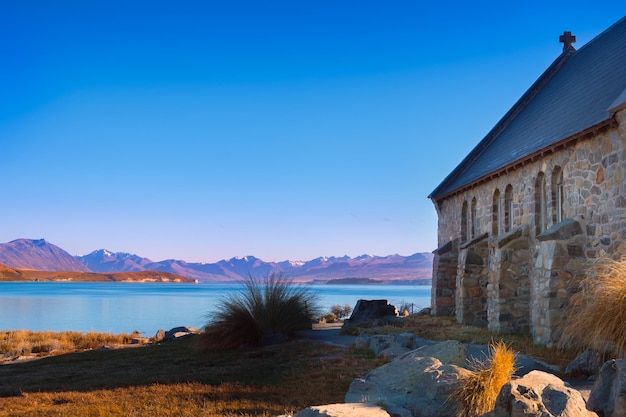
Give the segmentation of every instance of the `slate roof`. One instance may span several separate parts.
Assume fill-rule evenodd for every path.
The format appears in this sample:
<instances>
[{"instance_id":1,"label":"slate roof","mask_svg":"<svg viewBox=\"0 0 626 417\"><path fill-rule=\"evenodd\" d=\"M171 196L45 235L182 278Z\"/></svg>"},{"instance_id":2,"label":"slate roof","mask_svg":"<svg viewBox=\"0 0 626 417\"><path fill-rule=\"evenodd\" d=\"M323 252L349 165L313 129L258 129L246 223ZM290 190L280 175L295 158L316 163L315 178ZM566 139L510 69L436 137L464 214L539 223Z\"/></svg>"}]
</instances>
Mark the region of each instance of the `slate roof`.
<instances>
[{"instance_id":1,"label":"slate roof","mask_svg":"<svg viewBox=\"0 0 626 417\"><path fill-rule=\"evenodd\" d=\"M578 50L570 46L563 52L484 138L428 197L437 201L443 198L506 169L545 149L551 148L567 139L611 121L614 116L607 111L615 105L616 99L626 91L626 16Z\"/></svg>"}]
</instances>

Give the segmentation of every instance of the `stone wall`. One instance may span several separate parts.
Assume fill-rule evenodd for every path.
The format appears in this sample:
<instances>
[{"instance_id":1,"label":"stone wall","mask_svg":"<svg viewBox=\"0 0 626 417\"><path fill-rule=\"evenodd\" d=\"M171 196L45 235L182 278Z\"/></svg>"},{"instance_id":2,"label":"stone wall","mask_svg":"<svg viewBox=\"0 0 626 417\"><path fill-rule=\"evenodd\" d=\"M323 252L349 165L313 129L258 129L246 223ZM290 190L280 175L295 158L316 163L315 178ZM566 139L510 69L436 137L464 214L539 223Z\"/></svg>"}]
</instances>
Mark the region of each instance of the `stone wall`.
<instances>
[{"instance_id":1,"label":"stone wall","mask_svg":"<svg viewBox=\"0 0 626 417\"><path fill-rule=\"evenodd\" d=\"M431 312L434 315L453 315L455 311L456 280L459 256L458 253L458 241L451 241L434 251L433 266L434 271L431 292L432 305Z\"/></svg>"},{"instance_id":2,"label":"stone wall","mask_svg":"<svg viewBox=\"0 0 626 417\"><path fill-rule=\"evenodd\" d=\"M503 333L530 333L531 302L530 273L530 262L532 258L530 248L530 240L528 234L528 228L520 228L493 240L490 250L489 282L487 287L488 307L488 327L492 332Z\"/></svg>"},{"instance_id":3,"label":"stone wall","mask_svg":"<svg viewBox=\"0 0 626 417\"><path fill-rule=\"evenodd\" d=\"M459 251L459 261L456 282L457 291L455 300L456 306L456 317L458 322L464 324L482 326L487 326L487 291L488 269L488 235L484 234L472 241L462 246Z\"/></svg>"},{"instance_id":4,"label":"stone wall","mask_svg":"<svg viewBox=\"0 0 626 417\"><path fill-rule=\"evenodd\" d=\"M476 310L482 297L487 301L482 306L488 327L495 332L531 332L538 343L550 344L559 321L577 279L583 274L589 260L604 256L619 257L618 248L626 236L626 110L616 113L616 126L582 138L568 146L546 151L545 155L473 188L435 202L438 218L438 243L441 248L450 242L458 242L457 276L455 282L456 294L452 308L444 288L452 289L449 269L455 264L453 252L434 258L432 306L434 314L442 314L454 311L459 322L481 322L480 315ZM500 197L499 207L504 205L505 191L510 185L513 191L510 207L510 224L502 225L506 220L493 201ZM574 236L558 235L574 223L581 229ZM541 199L540 182L545 187L542 218L537 201ZM484 244L477 246L475 240L486 235ZM479 266L474 261L479 257L483 263ZM475 227L468 226L475 216ZM472 208L475 199L475 214Z\"/></svg>"}]
</instances>

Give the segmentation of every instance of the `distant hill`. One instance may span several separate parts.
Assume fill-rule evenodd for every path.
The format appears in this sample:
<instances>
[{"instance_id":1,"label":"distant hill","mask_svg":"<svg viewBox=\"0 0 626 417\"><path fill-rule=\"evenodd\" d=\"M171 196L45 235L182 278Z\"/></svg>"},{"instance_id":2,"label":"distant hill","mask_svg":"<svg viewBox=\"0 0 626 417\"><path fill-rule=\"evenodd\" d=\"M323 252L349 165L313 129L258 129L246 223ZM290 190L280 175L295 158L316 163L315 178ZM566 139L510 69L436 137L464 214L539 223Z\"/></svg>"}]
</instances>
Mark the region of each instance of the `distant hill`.
<instances>
[{"instance_id":1,"label":"distant hill","mask_svg":"<svg viewBox=\"0 0 626 417\"><path fill-rule=\"evenodd\" d=\"M89 268L62 249L42 239L33 240L31 239L18 239L4 244L0 244L0 264L15 268L23 268L47 271L67 271L90 272Z\"/></svg>"},{"instance_id":2,"label":"distant hill","mask_svg":"<svg viewBox=\"0 0 626 417\"><path fill-rule=\"evenodd\" d=\"M230 282L251 277L263 277L273 272L283 273L289 278L303 282L323 282L347 278L388 282L402 281L429 284L431 280L433 255L429 253L418 253L408 256L395 255L383 256L362 255L354 258L348 256L338 257L320 257L306 261L296 261L266 262L253 256L237 257L213 263L191 263L181 260L172 259L155 261L137 255L100 249L83 256L73 256L62 249L44 240L19 239L5 244L0 244L0 263L12 268L31 269L42 271L64 271L110 273L127 272L160 271L178 275L204 282Z\"/></svg>"},{"instance_id":3,"label":"distant hill","mask_svg":"<svg viewBox=\"0 0 626 417\"><path fill-rule=\"evenodd\" d=\"M195 282L195 280L171 273L160 271L127 272L111 273L80 272L70 271L42 271L31 269L12 268L0 264L0 281L51 281L94 282L170 282L191 283Z\"/></svg>"}]
</instances>

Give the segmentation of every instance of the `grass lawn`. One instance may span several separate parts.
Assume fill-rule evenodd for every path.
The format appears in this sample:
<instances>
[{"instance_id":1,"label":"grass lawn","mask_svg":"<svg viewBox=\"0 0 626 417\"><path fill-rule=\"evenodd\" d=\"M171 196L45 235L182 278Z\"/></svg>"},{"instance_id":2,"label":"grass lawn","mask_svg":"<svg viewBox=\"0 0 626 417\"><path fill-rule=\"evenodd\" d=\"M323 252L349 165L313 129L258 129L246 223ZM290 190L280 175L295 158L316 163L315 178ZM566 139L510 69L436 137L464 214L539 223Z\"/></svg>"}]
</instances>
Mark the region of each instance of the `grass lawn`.
<instances>
[{"instance_id":1,"label":"grass lawn","mask_svg":"<svg viewBox=\"0 0 626 417\"><path fill-rule=\"evenodd\" d=\"M299 410L309 405L337 402L341 402L353 378L363 375L384 362L364 352L346 351L340 348L298 340L286 344L254 349L225 352L200 352L196 347L197 335L182 340L132 349L98 350L55 356L24 363L0 366L0 416L273 416Z\"/></svg>"},{"instance_id":2,"label":"grass lawn","mask_svg":"<svg viewBox=\"0 0 626 417\"><path fill-rule=\"evenodd\" d=\"M273 416L295 412L309 405L342 402L352 380L383 364L386 360L373 357L371 353L295 340L285 344L260 348L224 351L203 352L197 349L198 335L181 340L131 349L96 350L52 356L30 362L0 366L0 416ZM416 316L402 320L402 325L360 330L373 333L408 332L433 340L457 339L463 342L486 343L500 338L489 333L486 329L460 325L449 317ZM508 336L502 338L514 350L562 366L571 360L574 353L534 346L529 336Z\"/></svg>"}]
</instances>

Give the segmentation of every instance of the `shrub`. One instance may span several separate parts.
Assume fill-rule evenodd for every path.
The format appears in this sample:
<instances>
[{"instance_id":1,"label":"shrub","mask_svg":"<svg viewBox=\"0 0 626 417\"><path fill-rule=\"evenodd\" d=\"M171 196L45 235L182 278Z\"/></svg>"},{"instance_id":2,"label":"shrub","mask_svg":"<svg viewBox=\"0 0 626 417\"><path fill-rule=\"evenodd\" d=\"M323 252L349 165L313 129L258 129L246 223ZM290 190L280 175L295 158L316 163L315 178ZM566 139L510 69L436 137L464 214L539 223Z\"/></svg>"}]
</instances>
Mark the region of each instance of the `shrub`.
<instances>
[{"instance_id":1,"label":"shrub","mask_svg":"<svg viewBox=\"0 0 626 417\"><path fill-rule=\"evenodd\" d=\"M273 273L259 281L250 277L242 283L242 289L222 299L216 313L207 325L200 339L202 347L208 349L220 349L237 347L243 345L257 346L262 344L264 339L270 335L281 334L291 336L298 330L311 329L313 318L317 317L318 311L315 295L308 287L297 285L280 274Z\"/></svg>"},{"instance_id":2,"label":"shrub","mask_svg":"<svg viewBox=\"0 0 626 417\"><path fill-rule=\"evenodd\" d=\"M491 411L495 406L496 399L502 387L510 381L515 371L515 354L504 342L500 341L489 345L491 356L484 361L476 361L470 365L470 372L461 376L452 393L450 399L457 404L457 417L475 417Z\"/></svg>"},{"instance_id":3,"label":"shrub","mask_svg":"<svg viewBox=\"0 0 626 417\"><path fill-rule=\"evenodd\" d=\"M622 358L626 356L626 294L626 257L620 260L606 259L599 259L589 270L586 277L580 282L580 291L573 295L565 312L565 319L560 329L558 347L582 351L593 348L600 356Z\"/></svg>"},{"instance_id":4,"label":"shrub","mask_svg":"<svg viewBox=\"0 0 626 417\"><path fill-rule=\"evenodd\" d=\"M331 308L331 313L333 313L336 317L341 319L342 318L349 316L352 311L352 307L351 306L346 304L343 307L337 304L338 305L333 305Z\"/></svg>"},{"instance_id":5,"label":"shrub","mask_svg":"<svg viewBox=\"0 0 626 417\"><path fill-rule=\"evenodd\" d=\"M322 317L323 321L326 323L335 323L338 319L337 315L335 313L331 312L332 313L328 313Z\"/></svg>"}]
</instances>

